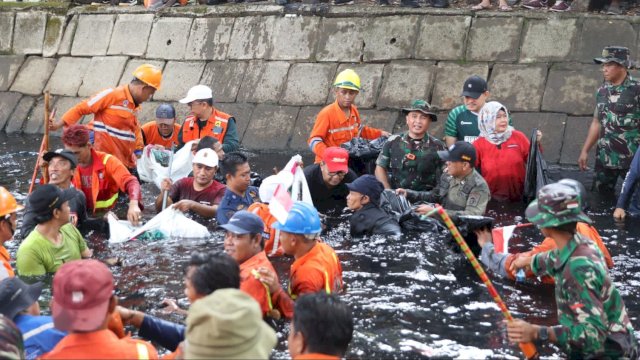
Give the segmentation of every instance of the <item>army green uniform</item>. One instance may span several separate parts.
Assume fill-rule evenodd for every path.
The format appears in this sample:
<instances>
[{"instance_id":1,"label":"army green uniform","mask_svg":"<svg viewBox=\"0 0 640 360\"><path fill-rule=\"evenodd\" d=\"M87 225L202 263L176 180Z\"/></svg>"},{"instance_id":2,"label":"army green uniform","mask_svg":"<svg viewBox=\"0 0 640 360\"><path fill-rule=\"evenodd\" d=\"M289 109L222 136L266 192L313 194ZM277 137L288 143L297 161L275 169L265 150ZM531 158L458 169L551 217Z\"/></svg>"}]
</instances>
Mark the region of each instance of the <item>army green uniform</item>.
<instances>
[{"instance_id":1,"label":"army green uniform","mask_svg":"<svg viewBox=\"0 0 640 360\"><path fill-rule=\"evenodd\" d=\"M443 162L438 156L437 151L441 151L446 149L444 143L427 134L421 139L411 139L406 132L398 135L392 135L385 144L382 149L376 162L377 165L387 170L389 174L389 181L392 188L402 188L420 191L426 191L435 188L442 173Z\"/></svg>"},{"instance_id":2,"label":"army green uniform","mask_svg":"<svg viewBox=\"0 0 640 360\"><path fill-rule=\"evenodd\" d=\"M596 96L596 108L593 116L600 121L601 127L600 136L597 143L596 165L595 169L596 175L594 186L603 191L613 191L617 182L618 177L624 178L629 168L634 155L640 144L640 82L628 76L621 85L615 86L604 84L598 89Z\"/></svg>"},{"instance_id":3,"label":"army green uniform","mask_svg":"<svg viewBox=\"0 0 640 360\"><path fill-rule=\"evenodd\" d=\"M441 203L443 207L451 216L468 215L475 215L480 216L484 215L487 204L491 196L489 188L483 177L474 169L471 173L461 179L454 178L446 173L442 175L439 185L434 191L422 192L407 190L407 199L412 202L419 201L423 201L435 203Z\"/></svg>"},{"instance_id":4,"label":"army green uniform","mask_svg":"<svg viewBox=\"0 0 640 360\"><path fill-rule=\"evenodd\" d=\"M570 358L608 358L615 359L627 357L635 359L637 355L637 342L624 304L618 291L608 274L604 258L592 241L579 234L575 235L564 248L535 255L531 262L531 269L537 275L546 275L553 276L555 283L555 292L559 324L552 327L557 338L557 343Z\"/></svg>"}]
</instances>

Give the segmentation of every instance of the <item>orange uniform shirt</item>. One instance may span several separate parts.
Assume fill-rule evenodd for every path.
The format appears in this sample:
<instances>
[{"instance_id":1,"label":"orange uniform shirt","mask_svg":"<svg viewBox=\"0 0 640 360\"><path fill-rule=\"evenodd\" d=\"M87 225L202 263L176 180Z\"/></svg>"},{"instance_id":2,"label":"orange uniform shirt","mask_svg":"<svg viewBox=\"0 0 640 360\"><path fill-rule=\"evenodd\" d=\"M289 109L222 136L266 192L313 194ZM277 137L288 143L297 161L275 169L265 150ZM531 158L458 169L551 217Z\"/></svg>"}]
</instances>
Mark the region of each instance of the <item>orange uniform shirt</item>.
<instances>
[{"instance_id":1,"label":"orange uniform shirt","mask_svg":"<svg viewBox=\"0 0 640 360\"><path fill-rule=\"evenodd\" d=\"M88 333L72 333L63 338L50 352L42 355L41 359L149 359L158 359L158 355L156 349L149 343L127 337L120 339L110 330L106 329Z\"/></svg>"},{"instance_id":2,"label":"orange uniform shirt","mask_svg":"<svg viewBox=\"0 0 640 360\"><path fill-rule=\"evenodd\" d=\"M142 150L144 146L140 127L136 116L138 109L131 95L128 85L123 85L119 87L106 89L74 106L61 117L66 126L74 124L85 115L91 114L95 115L88 126L94 130L94 149L111 154L118 158L127 168L134 168L136 164L132 158L132 154L137 150Z\"/></svg>"},{"instance_id":3,"label":"orange uniform shirt","mask_svg":"<svg viewBox=\"0 0 640 360\"><path fill-rule=\"evenodd\" d=\"M92 149L91 182L90 190L92 202L88 200L87 204L93 204L93 208L89 209L93 213L111 208L117 200L119 191L127 192L127 186L128 182L137 180L125 167L118 159L113 156ZM84 192L88 187L83 186L82 176L78 166L75 171L72 181L74 187ZM130 199L136 200L140 200L141 194L129 194Z\"/></svg>"},{"instance_id":4,"label":"orange uniform shirt","mask_svg":"<svg viewBox=\"0 0 640 360\"><path fill-rule=\"evenodd\" d=\"M318 353L309 353L305 354L302 354L298 355L293 358L295 360L338 360L341 358L338 356L330 355Z\"/></svg>"},{"instance_id":5,"label":"orange uniform shirt","mask_svg":"<svg viewBox=\"0 0 640 360\"><path fill-rule=\"evenodd\" d=\"M290 274L290 294L294 299L303 294L324 291L328 293L339 292L342 288L342 270L341 265L334 250L326 244L318 241L315 246L306 254L295 260L291 267Z\"/></svg>"},{"instance_id":6,"label":"orange uniform shirt","mask_svg":"<svg viewBox=\"0 0 640 360\"><path fill-rule=\"evenodd\" d=\"M0 281L8 277L14 277L15 275L13 268L11 267L10 260L10 256L6 248L2 245L0 245L0 264L1 262L0 271Z\"/></svg>"},{"instance_id":7,"label":"orange uniform shirt","mask_svg":"<svg viewBox=\"0 0 640 360\"><path fill-rule=\"evenodd\" d=\"M361 119L358 111L356 105L351 105L350 116L348 119L336 101L325 107L318 113L315 123L308 140L309 148L316 154L315 163L320 162L327 147L338 147L342 144L349 141L357 136L361 123ZM375 139L381 136L381 130L364 126L360 135L363 139Z\"/></svg>"},{"instance_id":8,"label":"orange uniform shirt","mask_svg":"<svg viewBox=\"0 0 640 360\"><path fill-rule=\"evenodd\" d=\"M172 144L178 144L178 137L180 130L180 125L174 123L174 128L172 133L169 138L164 138L160 133L156 121L152 121L143 125L141 129L144 136L144 145L161 145L166 148L170 150Z\"/></svg>"},{"instance_id":9,"label":"orange uniform shirt","mask_svg":"<svg viewBox=\"0 0 640 360\"><path fill-rule=\"evenodd\" d=\"M513 261L519 256L532 256L536 254L553 250L557 248L555 241L551 238L545 238L542 243L536 246L531 250L527 252L514 254L510 254L505 261L505 269L508 277L513 280L515 279L515 272L511 271L510 268ZM577 232L594 241L604 256L608 268L613 268L614 263L609 252L595 228L588 224L579 222L577 224ZM553 277L544 276L541 280L545 283L553 284L554 282ZM534 278L536 277L530 270L526 274L528 278Z\"/></svg>"},{"instance_id":10,"label":"orange uniform shirt","mask_svg":"<svg viewBox=\"0 0 640 360\"><path fill-rule=\"evenodd\" d=\"M263 237L265 240L264 250L268 257L283 256L284 254L280 240L280 231L272 227L272 224L277 221L269 211L268 204L256 202L249 206L248 211L254 213L262 219L265 225L263 232Z\"/></svg>"},{"instance_id":11,"label":"orange uniform shirt","mask_svg":"<svg viewBox=\"0 0 640 360\"><path fill-rule=\"evenodd\" d=\"M264 284L252 274L252 270L264 267L268 269L275 275L276 272L263 250L240 265L240 289L255 299L259 303L264 317L271 310L275 308L279 310L281 314L288 318L292 318L293 311L284 304L282 304L283 299L281 297L273 296L275 294L270 294Z\"/></svg>"}]
</instances>

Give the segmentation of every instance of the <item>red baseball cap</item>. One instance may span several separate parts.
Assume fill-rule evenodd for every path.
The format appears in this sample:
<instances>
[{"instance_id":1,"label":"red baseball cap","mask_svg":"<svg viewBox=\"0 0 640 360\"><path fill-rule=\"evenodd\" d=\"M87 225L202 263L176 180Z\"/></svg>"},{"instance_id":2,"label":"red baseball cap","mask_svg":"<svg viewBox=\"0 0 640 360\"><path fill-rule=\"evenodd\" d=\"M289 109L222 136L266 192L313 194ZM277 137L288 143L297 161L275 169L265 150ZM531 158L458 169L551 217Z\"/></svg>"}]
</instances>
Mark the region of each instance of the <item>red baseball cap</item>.
<instances>
[{"instance_id":1,"label":"red baseball cap","mask_svg":"<svg viewBox=\"0 0 640 360\"><path fill-rule=\"evenodd\" d=\"M97 330L103 323L107 315L108 305L114 289L114 279L109 269L100 261L88 259L72 261L64 264L57 271L53 279L53 299L52 314L55 327L65 331L80 331L85 332Z\"/></svg>"},{"instance_id":2,"label":"red baseball cap","mask_svg":"<svg viewBox=\"0 0 640 360\"><path fill-rule=\"evenodd\" d=\"M323 161L327 166L329 172L348 172L348 164L349 156L347 150L339 147L328 147L325 151L323 155Z\"/></svg>"}]
</instances>

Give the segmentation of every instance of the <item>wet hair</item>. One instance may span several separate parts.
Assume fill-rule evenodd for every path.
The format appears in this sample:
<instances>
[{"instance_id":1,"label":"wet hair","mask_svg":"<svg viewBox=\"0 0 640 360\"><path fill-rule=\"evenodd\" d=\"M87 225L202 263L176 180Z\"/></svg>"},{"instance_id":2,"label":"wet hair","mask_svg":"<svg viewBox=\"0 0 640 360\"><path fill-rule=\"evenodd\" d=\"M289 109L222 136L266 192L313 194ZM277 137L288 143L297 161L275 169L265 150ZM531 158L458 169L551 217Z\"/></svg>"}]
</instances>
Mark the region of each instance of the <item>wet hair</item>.
<instances>
[{"instance_id":1,"label":"wet hair","mask_svg":"<svg viewBox=\"0 0 640 360\"><path fill-rule=\"evenodd\" d=\"M323 292L305 295L296 300L293 319L294 331L302 333L309 352L314 353L320 353L342 357L346 352L353 335L353 317L350 309L336 294L327 294Z\"/></svg>"},{"instance_id":2,"label":"wet hair","mask_svg":"<svg viewBox=\"0 0 640 360\"><path fill-rule=\"evenodd\" d=\"M65 145L72 146L81 147L87 145L89 142L89 131L85 125L75 124L70 126L63 132L62 141Z\"/></svg>"},{"instance_id":3,"label":"wet hair","mask_svg":"<svg viewBox=\"0 0 640 360\"><path fill-rule=\"evenodd\" d=\"M557 231L567 232L573 234L577 233L577 222L572 222L550 228Z\"/></svg>"},{"instance_id":4,"label":"wet hair","mask_svg":"<svg viewBox=\"0 0 640 360\"><path fill-rule=\"evenodd\" d=\"M199 142L197 146L196 152L200 150L208 148L214 150L214 145L220 141L216 138L209 136L204 136Z\"/></svg>"},{"instance_id":5,"label":"wet hair","mask_svg":"<svg viewBox=\"0 0 640 360\"><path fill-rule=\"evenodd\" d=\"M248 163L248 158L244 154L237 152L232 152L225 155L221 162L222 171L225 176L230 175L235 176L238 166Z\"/></svg>"},{"instance_id":6,"label":"wet hair","mask_svg":"<svg viewBox=\"0 0 640 360\"><path fill-rule=\"evenodd\" d=\"M201 295L208 295L219 289L230 288L239 288L240 284L240 271L239 266L235 260L224 252L193 252L189 261L188 268L192 268L193 270L189 279L197 292Z\"/></svg>"}]
</instances>

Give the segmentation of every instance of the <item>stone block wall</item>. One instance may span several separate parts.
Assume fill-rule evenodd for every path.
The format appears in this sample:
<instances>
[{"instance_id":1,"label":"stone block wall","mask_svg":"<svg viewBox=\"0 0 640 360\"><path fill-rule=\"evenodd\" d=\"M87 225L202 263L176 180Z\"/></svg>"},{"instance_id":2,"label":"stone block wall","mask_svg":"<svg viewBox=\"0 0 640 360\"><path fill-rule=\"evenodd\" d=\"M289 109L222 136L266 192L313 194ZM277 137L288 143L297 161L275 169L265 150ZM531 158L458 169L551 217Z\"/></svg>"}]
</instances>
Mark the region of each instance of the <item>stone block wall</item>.
<instances>
[{"instance_id":1,"label":"stone block wall","mask_svg":"<svg viewBox=\"0 0 640 360\"><path fill-rule=\"evenodd\" d=\"M292 13L278 6L261 4L234 5L175 8L158 14L142 10L90 6L71 9L66 15L44 11L0 10L0 130L7 132L42 133L43 91L50 90L59 115L78 102L105 88L130 82L132 70L142 63L151 63L163 68L163 85L151 101L142 105L139 116L142 123L152 120L155 107L161 102L174 102L181 119L189 112L186 106L177 103L192 85L200 83L212 86L217 107L236 116L243 146L249 149L305 151L306 140L318 111L334 100L331 85L337 73L349 67L361 74L363 89L357 100L365 123L392 131L403 131L405 121L398 110L414 98L424 98L438 108L439 121L431 126L433 135L442 136L448 110L461 104L460 94L463 81L473 73L488 79L492 99L501 101L510 109L516 127L528 134L537 126L545 133L543 144L547 160L554 163L575 163L593 111L595 90L602 80L599 68L592 61L606 44L630 46L633 56L637 56L639 20L631 17L578 14L503 13L491 12L473 13L462 10L412 9L359 6L330 8L303 5Z\"/></svg>"}]
</instances>

